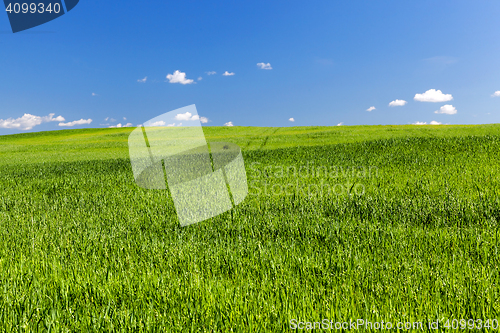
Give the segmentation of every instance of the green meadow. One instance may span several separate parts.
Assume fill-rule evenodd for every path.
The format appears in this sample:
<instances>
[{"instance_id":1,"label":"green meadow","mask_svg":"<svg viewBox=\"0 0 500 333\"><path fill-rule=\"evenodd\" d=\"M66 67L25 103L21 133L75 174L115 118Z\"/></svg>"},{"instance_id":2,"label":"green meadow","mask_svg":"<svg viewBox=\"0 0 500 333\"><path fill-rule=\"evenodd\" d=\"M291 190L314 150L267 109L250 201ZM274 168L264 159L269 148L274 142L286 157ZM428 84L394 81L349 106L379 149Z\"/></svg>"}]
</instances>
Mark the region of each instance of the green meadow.
<instances>
[{"instance_id":1,"label":"green meadow","mask_svg":"<svg viewBox=\"0 0 500 333\"><path fill-rule=\"evenodd\" d=\"M249 189L248 197L232 211L190 226L180 227L169 191L141 189L135 185L128 153L127 139L131 128L68 130L0 136L0 332L40 331L63 332L141 331L190 332L278 332L291 330L291 321L318 322L327 319L336 322L362 319L373 322L421 322L440 321L440 330L447 320L473 319L477 325L491 325L500 319L500 125L290 127L280 128L230 127L204 127L207 141L233 142L242 148ZM483 331L494 328L482 326Z\"/></svg>"}]
</instances>

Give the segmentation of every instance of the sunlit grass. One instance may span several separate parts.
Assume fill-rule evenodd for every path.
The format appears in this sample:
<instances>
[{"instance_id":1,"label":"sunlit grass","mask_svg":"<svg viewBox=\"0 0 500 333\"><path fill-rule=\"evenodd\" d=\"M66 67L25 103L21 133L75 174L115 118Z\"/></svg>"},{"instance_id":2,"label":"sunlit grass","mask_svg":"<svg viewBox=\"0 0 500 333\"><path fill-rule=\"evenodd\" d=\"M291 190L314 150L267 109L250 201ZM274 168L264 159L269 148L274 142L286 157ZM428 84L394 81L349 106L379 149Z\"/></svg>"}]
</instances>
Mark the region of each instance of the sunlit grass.
<instances>
[{"instance_id":1,"label":"sunlit grass","mask_svg":"<svg viewBox=\"0 0 500 333\"><path fill-rule=\"evenodd\" d=\"M0 327L4 330L104 331L108 330L209 331L287 331L291 319L317 321L325 318L342 321L361 318L374 321L425 321L445 318L484 319L499 318L500 126L407 126L384 126L260 128L203 128L208 141L230 141L242 146L250 189L247 199L229 213L181 229L167 191L144 190L135 186L128 156L127 137L131 129L106 129L48 132L0 137L0 287ZM318 188L325 184L344 191L321 194ZM356 185L364 187L363 194L355 193ZM310 170L330 170L318 175ZM286 194L280 190L291 184ZM364 175L363 168L373 171Z\"/></svg>"}]
</instances>

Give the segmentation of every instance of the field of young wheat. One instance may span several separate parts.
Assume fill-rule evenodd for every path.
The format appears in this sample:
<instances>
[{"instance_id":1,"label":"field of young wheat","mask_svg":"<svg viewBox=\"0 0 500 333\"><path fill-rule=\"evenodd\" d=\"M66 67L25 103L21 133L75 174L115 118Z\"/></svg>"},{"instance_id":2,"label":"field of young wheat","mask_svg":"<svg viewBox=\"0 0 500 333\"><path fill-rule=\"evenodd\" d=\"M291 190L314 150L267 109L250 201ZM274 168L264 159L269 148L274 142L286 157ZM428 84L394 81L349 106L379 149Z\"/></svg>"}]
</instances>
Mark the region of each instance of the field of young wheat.
<instances>
[{"instance_id":1,"label":"field of young wheat","mask_svg":"<svg viewBox=\"0 0 500 333\"><path fill-rule=\"evenodd\" d=\"M500 319L500 125L440 126L400 126L302 127L276 128L204 127L207 141L235 142L242 148L249 189L248 197L237 207L217 217L186 227L180 227L169 191L139 189L134 181L126 143L130 128L71 130L0 136L0 331L199 331L274 332L290 330L291 321L338 321L361 320L401 322L472 319L477 320Z\"/></svg>"}]
</instances>

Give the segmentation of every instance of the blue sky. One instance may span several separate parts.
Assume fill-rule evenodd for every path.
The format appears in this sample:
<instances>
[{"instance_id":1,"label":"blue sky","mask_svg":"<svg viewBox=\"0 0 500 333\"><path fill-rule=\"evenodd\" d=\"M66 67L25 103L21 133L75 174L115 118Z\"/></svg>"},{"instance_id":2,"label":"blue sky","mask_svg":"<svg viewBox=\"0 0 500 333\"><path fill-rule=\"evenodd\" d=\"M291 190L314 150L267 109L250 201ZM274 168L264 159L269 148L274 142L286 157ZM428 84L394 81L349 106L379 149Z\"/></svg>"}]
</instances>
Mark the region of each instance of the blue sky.
<instances>
[{"instance_id":1,"label":"blue sky","mask_svg":"<svg viewBox=\"0 0 500 333\"><path fill-rule=\"evenodd\" d=\"M400 0L260 1L112 1L82 0L71 12L51 22L24 32L12 34L6 13L0 16L0 134L72 128L99 127L130 123L135 126L163 113L195 103L200 115L208 119L204 126L221 126L230 122L236 126L284 126L386 124L438 123L471 124L500 122L500 97L493 96L500 88L500 2L495 0L459 1ZM190 84L170 83L167 74L174 80L184 77ZM435 89L421 98L438 102L416 101L414 96ZM403 106L388 106L394 100L407 101ZM261 69L257 63L271 64L272 69ZM226 71L235 75L224 76ZM374 105L375 110L365 111Z\"/></svg>"}]
</instances>

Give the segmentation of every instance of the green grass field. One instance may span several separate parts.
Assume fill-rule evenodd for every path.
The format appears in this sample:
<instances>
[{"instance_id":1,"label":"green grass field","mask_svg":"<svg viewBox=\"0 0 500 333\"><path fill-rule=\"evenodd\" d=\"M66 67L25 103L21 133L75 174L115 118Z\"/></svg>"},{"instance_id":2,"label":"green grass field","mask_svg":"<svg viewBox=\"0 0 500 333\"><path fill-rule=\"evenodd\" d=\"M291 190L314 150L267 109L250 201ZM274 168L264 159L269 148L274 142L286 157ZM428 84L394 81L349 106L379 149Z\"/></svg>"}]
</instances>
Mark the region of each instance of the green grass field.
<instances>
[{"instance_id":1,"label":"green grass field","mask_svg":"<svg viewBox=\"0 0 500 333\"><path fill-rule=\"evenodd\" d=\"M280 128L204 127L207 141L232 141L242 147L250 191L244 202L231 211L204 222L181 228L167 191L141 189L135 185L128 155L127 137L132 128L71 130L0 136L0 331L174 331L269 332L290 331L290 320L319 321L326 318L335 321L357 320L402 322L456 319L500 319L500 125L454 126L405 126L299 127Z\"/></svg>"}]
</instances>

